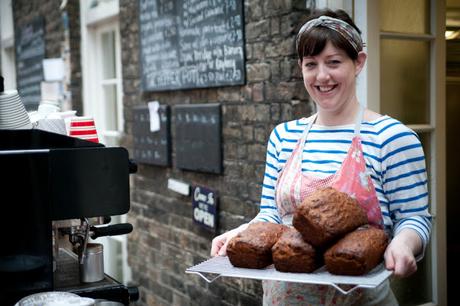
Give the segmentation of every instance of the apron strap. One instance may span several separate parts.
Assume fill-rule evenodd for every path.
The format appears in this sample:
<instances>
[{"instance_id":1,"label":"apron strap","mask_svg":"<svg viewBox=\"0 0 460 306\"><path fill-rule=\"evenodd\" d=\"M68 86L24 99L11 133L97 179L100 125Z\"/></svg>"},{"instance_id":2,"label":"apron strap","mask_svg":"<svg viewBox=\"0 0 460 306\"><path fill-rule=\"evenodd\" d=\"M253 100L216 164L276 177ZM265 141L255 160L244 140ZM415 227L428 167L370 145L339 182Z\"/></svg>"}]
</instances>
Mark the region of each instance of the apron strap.
<instances>
[{"instance_id":1,"label":"apron strap","mask_svg":"<svg viewBox=\"0 0 460 306\"><path fill-rule=\"evenodd\" d=\"M363 119L363 115L365 109L363 105L359 103L359 110L356 116L354 132L355 136L359 136L360 135L361 123ZM315 113L312 117L310 121L311 122L308 122L307 126L303 132L303 133L300 140L300 145L302 149L301 154L302 155L305 144L306 139L311 128L315 121L316 121L318 113Z\"/></svg>"},{"instance_id":2,"label":"apron strap","mask_svg":"<svg viewBox=\"0 0 460 306\"><path fill-rule=\"evenodd\" d=\"M312 126L316 120L318 115L316 112L312 117L310 121L307 125L302 134L300 142L300 146L302 149L300 154L303 155L303 149L305 145L305 142L309 132L310 131Z\"/></svg>"},{"instance_id":3,"label":"apron strap","mask_svg":"<svg viewBox=\"0 0 460 306\"><path fill-rule=\"evenodd\" d=\"M363 117L364 111L365 109L363 105L359 103L359 110L355 120L355 124L354 133L355 136L359 136L360 135L361 123L363 121Z\"/></svg>"}]
</instances>

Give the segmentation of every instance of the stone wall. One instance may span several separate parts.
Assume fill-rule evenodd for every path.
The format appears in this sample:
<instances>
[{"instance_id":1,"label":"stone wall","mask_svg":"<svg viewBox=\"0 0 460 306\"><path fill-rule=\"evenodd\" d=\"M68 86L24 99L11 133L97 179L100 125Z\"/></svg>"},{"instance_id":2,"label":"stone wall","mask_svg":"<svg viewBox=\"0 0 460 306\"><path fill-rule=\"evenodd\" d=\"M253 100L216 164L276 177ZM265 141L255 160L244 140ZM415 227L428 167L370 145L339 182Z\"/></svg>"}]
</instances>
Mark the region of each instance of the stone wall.
<instances>
[{"instance_id":1,"label":"stone wall","mask_svg":"<svg viewBox=\"0 0 460 306\"><path fill-rule=\"evenodd\" d=\"M262 183L267 139L273 127L280 122L308 115L312 112L312 105L303 86L294 49L295 30L301 18L307 14L305 1L289 0L270 1L254 0L244 0L246 71L247 83L243 86L157 92L142 92L140 81L138 23L138 0L120 0L120 28L121 34L125 122L126 137L123 144L132 149L132 106L145 105L147 101L157 100L162 104L220 103L222 107L223 175L206 174L180 170L174 167L161 167L139 164L139 170L132 178L131 210L128 218L136 230L128 236L129 263L132 269L133 282L139 285L141 297L137 305L261 305L262 288L259 281L224 278L209 284L197 276L185 274L185 269L208 258L213 235L193 224L191 198L173 192L167 188L167 178L174 178L193 185L207 186L219 193L220 207L218 232L222 233L252 219L257 214Z\"/></svg>"},{"instance_id":2,"label":"stone wall","mask_svg":"<svg viewBox=\"0 0 460 306\"><path fill-rule=\"evenodd\" d=\"M64 28L60 6L62 1L58 0L36 0L32 1L22 0L12 0L15 32L19 27L32 21L35 17L40 16L44 17L45 29L45 58L54 58L61 57L64 38ZM69 22L70 50L71 68L71 80L70 89L72 97L72 108L78 112L78 116L82 114L82 104L81 89L82 85L81 76L81 68L80 47L81 43L80 28L80 12L79 1L68 1L65 10L67 11Z\"/></svg>"}]
</instances>

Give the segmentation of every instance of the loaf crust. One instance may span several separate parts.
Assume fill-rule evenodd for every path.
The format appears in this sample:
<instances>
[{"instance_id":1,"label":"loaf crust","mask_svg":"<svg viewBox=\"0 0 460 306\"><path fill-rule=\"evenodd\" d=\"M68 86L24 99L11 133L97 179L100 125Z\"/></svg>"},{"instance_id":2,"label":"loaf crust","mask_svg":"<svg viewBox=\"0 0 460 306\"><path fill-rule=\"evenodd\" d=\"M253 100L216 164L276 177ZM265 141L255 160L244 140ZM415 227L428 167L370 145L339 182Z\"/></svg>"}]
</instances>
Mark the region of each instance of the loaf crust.
<instances>
[{"instance_id":1,"label":"loaf crust","mask_svg":"<svg viewBox=\"0 0 460 306\"><path fill-rule=\"evenodd\" d=\"M230 240L227 246L227 254L232 265L236 267L259 269L264 268L273 263L272 258L271 249L284 231L288 228L287 226L268 222L258 222L249 225L246 229Z\"/></svg>"},{"instance_id":2,"label":"loaf crust","mask_svg":"<svg viewBox=\"0 0 460 306\"><path fill-rule=\"evenodd\" d=\"M289 272L308 273L312 272L318 268L318 260L316 251L310 244L304 241L301 234L295 228L288 228L281 236L272 248L272 253L275 269L282 272Z\"/></svg>"},{"instance_id":3,"label":"loaf crust","mask_svg":"<svg viewBox=\"0 0 460 306\"><path fill-rule=\"evenodd\" d=\"M309 196L299 205L295 211L293 219L293 225L302 235L304 240L319 248L324 248L338 239L347 233L352 231L360 226L368 223L367 214L357 201L346 193L340 192L333 188L330 187L318 190Z\"/></svg>"},{"instance_id":4,"label":"loaf crust","mask_svg":"<svg viewBox=\"0 0 460 306\"><path fill-rule=\"evenodd\" d=\"M382 261L385 250L388 244L388 238L386 234L383 230L372 227L360 228L348 234L325 252L324 257L326 268L331 274L350 275L362 275L370 271Z\"/></svg>"}]
</instances>

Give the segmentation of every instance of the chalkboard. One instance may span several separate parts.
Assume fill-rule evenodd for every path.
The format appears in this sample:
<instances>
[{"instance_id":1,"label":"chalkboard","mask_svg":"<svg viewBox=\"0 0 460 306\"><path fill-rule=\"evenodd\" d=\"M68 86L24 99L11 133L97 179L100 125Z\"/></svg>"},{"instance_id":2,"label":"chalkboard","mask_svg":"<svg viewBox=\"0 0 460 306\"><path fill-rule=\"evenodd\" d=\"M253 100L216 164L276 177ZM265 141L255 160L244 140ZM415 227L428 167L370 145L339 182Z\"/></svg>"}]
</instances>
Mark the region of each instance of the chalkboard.
<instances>
[{"instance_id":1,"label":"chalkboard","mask_svg":"<svg viewBox=\"0 0 460 306\"><path fill-rule=\"evenodd\" d=\"M133 126L134 148L133 156L136 162L162 166L170 166L171 162L170 127L170 108L166 105L160 105L158 112L160 119L160 131L150 132L150 121L149 110L147 106L142 106L133 108L133 113L134 119Z\"/></svg>"},{"instance_id":2,"label":"chalkboard","mask_svg":"<svg viewBox=\"0 0 460 306\"><path fill-rule=\"evenodd\" d=\"M17 82L17 88L22 101L28 111L37 109L41 98L41 93L40 84L44 79L42 62L45 56L44 23L43 17L35 17L33 21L18 28L15 40L16 48Z\"/></svg>"},{"instance_id":3,"label":"chalkboard","mask_svg":"<svg viewBox=\"0 0 460 306\"><path fill-rule=\"evenodd\" d=\"M142 86L145 91L160 91L178 89L213 87L227 85L239 85L245 83L244 42L243 35L244 22L243 17L243 5L241 0L139 0L140 53L141 61Z\"/></svg>"},{"instance_id":4,"label":"chalkboard","mask_svg":"<svg viewBox=\"0 0 460 306\"><path fill-rule=\"evenodd\" d=\"M174 141L175 153L175 163L177 168L218 174L222 173L221 125L221 119L220 104L194 104L192 105L178 105L174 107L175 133Z\"/></svg>"}]
</instances>

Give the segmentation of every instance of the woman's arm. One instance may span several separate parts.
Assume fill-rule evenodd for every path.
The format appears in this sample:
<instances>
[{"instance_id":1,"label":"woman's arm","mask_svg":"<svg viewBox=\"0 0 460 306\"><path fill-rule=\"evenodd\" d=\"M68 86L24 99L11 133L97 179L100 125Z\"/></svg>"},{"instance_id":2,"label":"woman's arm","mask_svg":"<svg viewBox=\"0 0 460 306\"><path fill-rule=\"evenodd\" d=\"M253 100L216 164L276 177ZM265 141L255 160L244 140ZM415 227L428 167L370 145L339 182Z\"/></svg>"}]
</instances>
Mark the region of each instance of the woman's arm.
<instances>
[{"instance_id":1,"label":"woman's arm","mask_svg":"<svg viewBox=\"0 0 460 306\"><path fill-rule=\"evenodd\" d=\"M417 232L409 228L405 228L398 233L392 240L386 250L384 256L386 268L394 271L394 275L398 277L407 277L416 272L417 266L415 256L421 253L423 248L422 241Z\"/></svg>"},{"instance_id":2,"label":"woman's arm","mask_svg":"<svg viewBox=\"0 0 460 306\"><path fill-rule=\"evenodd\" d=\"M395 120L385 131L384 144L382 148L382 170L383 191L388 202L389 213L393 223L393 238L385 253L385 262L388 269L394 270L395 275L401 277L407 277L417 270L416 262L422 258L430 237L431 227L431 217L428 210L429 206L428 182L423 148L416 134L408 128Z\"/></svg>"}]
</instances>

